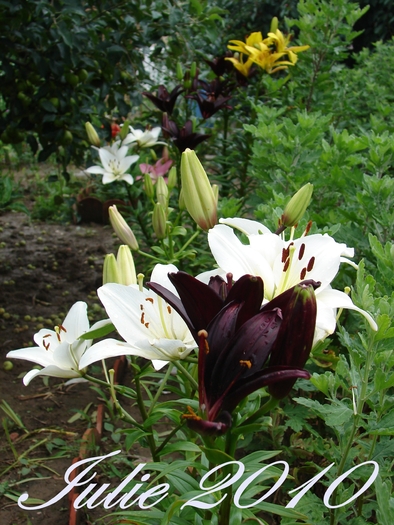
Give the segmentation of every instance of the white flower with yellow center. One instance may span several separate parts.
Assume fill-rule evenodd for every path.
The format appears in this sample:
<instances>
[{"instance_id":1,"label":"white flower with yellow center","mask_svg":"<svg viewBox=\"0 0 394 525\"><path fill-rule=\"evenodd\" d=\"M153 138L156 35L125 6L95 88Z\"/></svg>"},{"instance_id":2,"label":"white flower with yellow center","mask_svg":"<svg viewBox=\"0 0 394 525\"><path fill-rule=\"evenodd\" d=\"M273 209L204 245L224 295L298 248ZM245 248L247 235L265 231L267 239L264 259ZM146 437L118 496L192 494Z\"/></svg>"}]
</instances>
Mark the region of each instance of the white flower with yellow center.
<instances>
[{"instance_id":1,"label":"white flower with yellow center","mask_svg":"<svg viewBox=\"0 0 394 525\"><path fill-rule=\"evenodd\" d=\"M84 170L88 173L103 175L102 184L108 184L119 180L123 180L130 184L134 184L134 179L131 174L126 173L130 166L138 160L139 156L135 155L127 156L128 147L124 145L121 146L120 140L110 146L101 148L97 148L101 160L102 166L92 166Z\"/></svg>"},{"instance_id":2,"label":"white flower with yellow center","mask_svg":"<svg viewBox=\"0 0 394 525\"><path fill-rule=\"evenodd\" d=\"M357 267L348 257L354 257L354 250L343 244L338 243L328 235L315 234L286 241L280 236L272 233L264 225L248 219L234 218L220 220L221 224L217 225L209 231L208 240L213 255L223 274L232 273L235 281L245 274L260 276L264 283L264 302L268 301L302 281L312 279L321 283L320 287L315 290L317 305L317 315L315 337L315 342L322 340L335 330L337 309L345 308L356 310L365 317L373 329L377 329L376 323L368 313L354 305L350 297L342 291L332 289L330 284L336 275L342 261ZM233 228L237 229L247 236L249 244L243 244L235 234ZM211 275L218 272L213 271L201 276L205 280Z\"/></svg>"},{"instance_id":3,"label":"white flower with yellow center","mask_svg":"<svg viewBox=\"0 0 394 525\"><path fill-rule=\"evenodd\" d=\"M130 132L124 139L123 144L128 144L135 143L141 148L145 148L152 147L158 144L164 145L167 143L158 141L158 138L161 132L161 127L156 127L149 130L142 131L129 126Z\"/></svg>"},{"instance_id":4,"label":"white flower with yellow center","mask_svg":"<svg viewBox=\"0 0 394 525\"><path fill-rule=\"evenodd\" d=\"M92 363L106 358L127 355L139 356L151 360L154 367L157 371L171 361L185 358L196 345L195 341L185 323L176 311L154 292L137 285L127 286L113 283L109 283L98 289L98 294L107 312L110 319L125 342L113 339L106 339L95 344L86 352L80 362L82 368L86 367ZM173 265L156 265L152 273L151 280L162 285L176 293L167 276L169 272L176 272L177 268Z\"/></svg>"},{"instance_id":5,"label":"white flower with yellow center","mask_svg":"<svg viewBox=\"0 0 394 525\"><path fill-rule=\"evenodd\" d=\"M10 351L7 355L8 358L13 358L22 359L36 363L45 368L39 369L33 369L24 376L23 381L26 386L36 376L43 375L64 378L80 378L82 374L80 364L80 360L85 351L91 344L91 340L81 340L78 338L89 330L89 321L87 315L87 303L79 301L73 305L62 324L55 327L55 330L46 329L42 329L34 335L34 341L39 346Z\"/></svg>"}]
</instances>

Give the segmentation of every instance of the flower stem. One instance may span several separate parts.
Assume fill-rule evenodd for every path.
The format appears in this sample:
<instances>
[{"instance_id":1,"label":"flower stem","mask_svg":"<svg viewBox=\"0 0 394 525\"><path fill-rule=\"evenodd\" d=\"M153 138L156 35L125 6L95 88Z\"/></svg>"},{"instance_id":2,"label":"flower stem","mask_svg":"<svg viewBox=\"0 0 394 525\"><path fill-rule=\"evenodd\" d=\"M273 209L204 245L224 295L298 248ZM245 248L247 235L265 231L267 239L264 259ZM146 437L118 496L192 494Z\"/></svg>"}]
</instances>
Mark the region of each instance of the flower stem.
<instances>
[{"instance_id":1,"label":"flower stem","mask_svg":"<svg viewBox=\"0 0 394 525\"><path fill-rule=\"evenodd\" d=\"M225 490L226 497L223 501L220 507L219 514L218 525L229 525L230 523L231 504L232 498L232 484ZM229 456L234 457L237 442L237 438L234 438L231 432L231 426L226 434L226 438L225 451ZM226 469L232 476L233 472L233 465L229 465Z\"/></svg>"},{"instance_id":2,"label":"flower stem","mask_svg":"<svg viewBox=\"0 0 394 525\"><path fill-rule=\"evenodd\" d=\"M184 366L180 364L179 361L174 361L173 363L180 372L185 375L185 376L190 382L194 390L198 390L198 384L194 378L191 375Z\"/></svg>"},{"instance_id":3,"label":"flower stem","mask_svg":"<svg viewBox=\"0 0 394 525\"><path fill-rule=\"evenodd\" d=\"M194 232L194 233L186 242L180 249L177 253L177 255L181 254L189 245L199 234L200 233L200 229Z\"/></svg>"},{"instance_id":4,"label":"flower stem","mask_svg":"<svg viewBox=\"0 0 394 525\"><path fill-rule=\"evenodd\" d=\"M144 422L148 419L148 414L147 414L144 402L142 395L141 385L138 373L134 375L135 386L136 385L137 400L137 404L139 408L142 418ZM155 462L160 460L156 450L156 444L153 436L151 432L151 426L148 427L146 437L152 457L153 461Z\"/></svg>"},{"instance_id":5,"label":"flower stem","mask_svg":"<svg viewBox=\"0 0 394 525\"><path fill-rule=\"evenodd\" d=\"M167 383L169 377L171 373L171 369L172 369L171 363L169 363L167 370L163 379L161 380L159 389L157 391L155 396L152 401L152 402L148 411L148 416L150 416L154 407L163 391Z\"/></svg>"}]
</instances>

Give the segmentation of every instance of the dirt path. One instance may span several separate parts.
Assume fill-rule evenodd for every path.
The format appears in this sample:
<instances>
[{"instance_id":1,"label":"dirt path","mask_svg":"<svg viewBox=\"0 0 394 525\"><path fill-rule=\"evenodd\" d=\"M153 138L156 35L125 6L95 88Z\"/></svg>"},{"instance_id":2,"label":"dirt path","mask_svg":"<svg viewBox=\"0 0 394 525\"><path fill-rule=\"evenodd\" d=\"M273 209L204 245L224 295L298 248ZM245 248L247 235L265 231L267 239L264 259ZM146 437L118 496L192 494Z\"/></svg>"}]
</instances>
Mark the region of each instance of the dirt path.
<instances>
[{"instance_id":1,"label":"dirt path","mask_svg":"<svg viewBox=\"0 0 394 525\"><path fill-rule=\"evenodd\" d=\"M32 368L33 364L20 360L12 360L13 366L11 370L5 370L3 364L8 351L33 344L32 335L43 327L52 328L63 321L65 315L72 304L79 300L88 302L90 311L95 320L106 317L96 296L96 289L101 283L102 263L106 253L115 252L116 241L110 227L92 224L80 226L31 222L26 215L19 213L7 213L0 217L0 400L4 400L18 415L29 432L29 438L20 441L26 433L8 418L7 429L0 428L0 472L8 471L0 476L0 495L5 492L11 494L27 491L34 497L48 500L64 486L63 476L77 450L77 443L87 425L87 420L82 418L73 422L69 421L77 409L82 410L92 403L89 415L94 417L94 408L98 402L98 394L84 385L79 384L66 387L57 378L50 378L47 383L40 377L34 379L28 387L23 386L21 375ZM67 500L63 500L57 504L41 511L29 512L21 510L10 498L0 497L0 523L16 525L28 524L63 525L68 523ZM10 468L15 462L15 456L7 443L8 439L15 443L15 451L19 455L40 441L45 442L28 454L26 459ZM70 434L42 432L46 428L62 430ZM58 445L51 450L55 438L59 438ZM47 459L56 455L65 456L54 460ZM0 408L0 420L5 416ZM21 483L25 478L33 481Z\"/></svg>"}]
</instances>

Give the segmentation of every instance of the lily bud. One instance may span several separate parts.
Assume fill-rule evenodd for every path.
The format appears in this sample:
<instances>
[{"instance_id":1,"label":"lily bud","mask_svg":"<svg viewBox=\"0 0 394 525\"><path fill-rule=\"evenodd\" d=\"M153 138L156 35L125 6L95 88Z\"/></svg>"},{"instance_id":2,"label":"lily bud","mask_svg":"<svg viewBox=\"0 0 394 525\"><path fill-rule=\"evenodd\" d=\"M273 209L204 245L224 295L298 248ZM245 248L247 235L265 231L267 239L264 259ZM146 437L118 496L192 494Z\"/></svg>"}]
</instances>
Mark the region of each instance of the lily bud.
<instances>
[{"instance_id":1,"label":"lily bud","mask_svg":"<svg viewBox=\"0 0 394 525\"><path fill-rule=\"evenodd\" d=\"M214 184L213 183L212 188L216 202L216 204L218 204L219 192L219 186L216 184Z\"/></svg>"},{"instance_id":2,"label":"lily bud","mask_svg":"<svg viewBox=\"0 0 394 525\"><path fill-rule=\"evenodd\" d=\"M157 202L160 202L165 210L167 211L169 194L167 185L163 177L158 177L157 182L155 186L156 190L156 198Z\"/></svg>"},{"instance_id":3,"label":"lily bud","mask_svg":"<svg viewBox=\"0 0 394 525\"><path fill-rule=\"evenodd\" d=\"M161 203L157 202L154 207L152 219L152 223L154 231L158 239L164 239L166 236L166 213L165 209Z\"/></svg>"},{"instance_id":4,"label":"lily bud","mask_svg":"<svg viewBox=\"0 0 394 525\"><path fill-rule=\"evenodd\" d=\"M154 189L152 180L149 174L145 172L144 177L144 186L145 192L149 199L153 199L154 197Z\"/></svg>"},{"instance_id":5,"label":"lily bud","mask_svg":"<svg viewBox=\"0 0 394 525\"><path fill-rule=\"evenodd\" d=\"M167 185L169 189L170 190L171 190L176 186L177 182L177 171L175 166L173 166L170 170L168 176L168 181Z\"/></svg>"},{"instance_id":6,"label":"lily bud","mask_svg":"<svg viewBox=\"0 0 394 525\"><path fill-rule=\"evenodd\" d=\"M197 156L193 150L187 149L182 153L181 164L181 179L183 192L183 196L187 210L197 224L204 230L208 230L217 224L217 201L213 190L206 173Z\"/></svg>"},{"instance_id":7,"label":"lily bud","mask_svg":"<svg viewBox=\"0 0 394 525\"><path fill-rule=\"evenodd\" d=\"M264 306L261 310L279 308L283 316L283 320L271 352L269 364L270 367L280 367L303 368L310 355L313 343L317 311L315 290L321 284L311 280L300 283L279 295ZM269 385L268 391L275 399L282 399L289 393L296 380L290 379Z\"/></svg>"},{"instance_id":8,"label":"lily bud","mask_svg":"<svg viewBox=\"0 0 394 525\"><path fill-rule=\"evenodd\" d=\"M192 81L190 77L190 70L189 70L185 72L184 77L183 85L185 89L190 89L192 84Z\"/></svg>"},{"instance_id":9,"label":"lily bud","mask_svg":"<svg viewBox=\"0 0 394 525\"><path fill-rule=\"evenodd\" d=\"M182 211L186 209L185 201L184 198L184 194L182 188L181 189L179 195L179 199L178 204L180 211Z\"/></svg>"},{"instance_id":10,"label":"lily bud","mask_svg":"<svg viewBox=\"0 0 394 525\"><path fill-rule=\"evenodd\" d=\"M286 206L283 214L281 218L281 224L286 227L291 227L298 223L303 216L311 200L312 195L313 191L313 186L311 183L307 183L291 198L289 202Z\"/></svg>"},{"instance_id":11,"label":"lily bud","mask_svg":"<svg viewBox=\"0 0 394 525\"><path fill-rule=\"evenodd\" d=\"M107 254L104 259L103 270L103 284L112 283L119 283L119 276L117 262L116 257L112 254Z\"/></svg>"},{"instance_id":12,"label":"lily bud","mask_svg":"<svg viewBox=\"0 0 394 525\"><path fill-rule=\"evenodd\" d=\"M122 142L125 139L129 132L129 129L130 123L127 119L123 124L120 131L119 136Z\"/></svg>"},{"instance_id":13,"label":"lily bud","mask_svg":"<svg viewBox=\"0 0 394 525\"><path fill-rule=\"evenodd\" d=\"M193 61L193 63L191 65L190 70L190 74L191 78L194 78L196 76L197 70L197 65L195 61Z\"/></svg>"},{"instance_id":14,"label":"lily bud","mask_svg":"<svg viewBox=\"0 0 394 525\"><path fill-rule=\"evenodd\" d=\"M277 17L273 17L272 22L271 20L270 32L275 33L278 28L278 19Z\"/></svg>"},{"instance_id":15,"label":"lily bud","mask_svg":"<svg viewBox=\"0 0 394 525\"><path fill-rule=\"evenodd\" d=\"M115 232L122 242L126 244L133 250L138 251L139 247L138 243L134 234L120 213L115 205L109 207L109 218L112 226Z\"/></svg>"},{"instance_id":16,"label":"lily bud","mask_svg":"<svg viewBox=\"0 0 394 525\"><path fill-rule=\"evenodd\" d=\"M155 163L157 160L157 156L156 152L152 149L151 148L150 153L152 158Z\"/></svg>"},{"instance_id":17,"label":"lily bud","mask_svg":"<svg viewBox=\"0 0 394 525\"><path fill-rule=\"evenodd\" d=\"M184 73L183 74L183 69L181 64L178 60L176 67L176 75L178 80L181 81L182 81Z\"/></svg>"},{"instance_id":18,"label":"lily bud","mask_svg":"<svg viewBox=\"0 0 394 525\"><path fill-rule=\"evenodd\" d=\"M90 122L86 122L85 124L85 128L88 138L89 142L94 146L99 147L101 146L101 141L95 129Z\"/></svg>"},{"instance_id":19,"label":"lily bud","mask_svg":"<svg viewBox=\"0 0 394 525\"><path fill-rule=\"evenodd\" d=\"M137 279L136 275L134 262L130 248L126 245L121 245L118 250L117 257L118 279L117 283L125 285L137 284Z\"/></svg>"}]
</instances>

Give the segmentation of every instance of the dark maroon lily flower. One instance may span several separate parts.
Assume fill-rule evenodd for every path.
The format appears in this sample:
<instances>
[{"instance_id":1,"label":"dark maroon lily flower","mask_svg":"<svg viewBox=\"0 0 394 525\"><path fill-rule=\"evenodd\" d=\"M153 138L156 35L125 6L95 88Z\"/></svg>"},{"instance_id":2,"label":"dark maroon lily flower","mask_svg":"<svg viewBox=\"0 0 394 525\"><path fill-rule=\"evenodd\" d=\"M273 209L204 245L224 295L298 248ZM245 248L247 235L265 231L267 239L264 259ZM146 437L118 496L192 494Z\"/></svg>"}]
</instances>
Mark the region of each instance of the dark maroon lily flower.
<instances>
[{"instance_id":1,"label":"dark maroon lily flower","mask_svg":"<svg viewBox=\"0 0 394 525\"><path fill-rule=\"evenodd\" d=\"M193 83L193 93L189 94L186 98L192 99L197 102L203 118L206 119L210 117L222 108L232 109L227 103L232 97L231 92L231 88L228 82L217 78L209 82L204 80L200 80L196 77Z\"/></svg>"},{"instance_id":2,"label":"dark maroon lily flower","mask_svg":"<svg viewBox=\"0 0 394 525\"><path fill-rule=\"evenodd\" d=\"M227 103L232 97L230 96L224 98L221 94L216 98L205 94L197 93L187 97L187 98L194 99L197 103L201 112L201 114L204 119L208 119L218 111L223 108L232 109Z\"/></svg>"},{"instance_id":3,"label":"dark maroon lily flower","mask_svg":"<svg viewBox=\"0 0 394 525\"><path fill-rule=\"evenodd\" d=\"M262 310L276 308L280 308L283 316L283 322L279 333L271 352L269 366L287 366L299 368L303 368L309 357L313 342L315 327L317 308L315 297L314 290L320 286L320 282L316 282L312 280L307 280L300 283L296 286L286 291L272 300L262 308ZM269 393L276 399L281 399L288 395L294 385L296 380L289 380L279 383L270 385L268 389Z\"/></svg>"},{"instance_id":4,"label":"dark maroon lily flower","mask_svg":"<svg viewBox=\"0 0 394 525\"><path fill-rule=\"evenodd\" d=\"M156 283L148 283L148 287L152 289L178 311L190 328L199 346L198 368L200 416L191 412L185 416L190 427L202 433L221 434L227 431L231 423L231 413L240 401L257 389L283 382L295 381L298 377L309 378L309 373L295 365L269 363L269 367L265 366L279 337L284 338L281 327L284 323L282 307L298 326L298 315L293 317L291 308L286 308L287 296L271 308L271 302L261 308L264 292L262 278L245 275L232 285L230 274L227 283L219 277L212 278L208 286L183 272L169 273L169 278L177 290L179 298ZM296 299L291 304L298 306L298 301L306 301L304 295L294 291ZM315 295L309 293L307 301L315 301ZM314 330L316 318L311 318L311 324ZM297 350L290 340L292 351Z\"/></svg>"},{"instance_id":5,"label":"dark maroon lily flower","mask_svg":"<svg viewBox=\"0 0 394 525\"><path fill-rule=\"evenodd\" d=\"M232 64L226 58L234 56L231 51L227 51L225 54L219 57L215 57L212 61L204 59L205 63L209 66L216 76L220 77L223 76L225 72L232 72L234 68Z\"/></svg>"},{"instance_id":6,"label":"dark maroon lily flower","mask_svg":"<svg viewBox=\"0 0 394 525\"><path fill-rule=\"evenodd\" d=\"M150 99L155 105L159 109L163 112L170 114L172 114L177 98L184 90L183 85L179 84L169 93L163 84L158 87L157 96L154 95L149 92L144 92L141 94Z\"/></svg>"},{"instance_id":7,"label":"dark maroon lily flower","mask_svg":"<svg viewBox=\"0 0 394 525\"><path fill-rule=\"evenodd\" d=\"M181 153L187 149L194 149L202 142L210 137L210 135L197 133L193 131L193 124L191 120L188 120L180 130L176 123L168 118L168 115L164 112L162 122L162 130L165 138L170 138Z\"/></svg>"}]
</instances>

